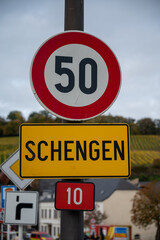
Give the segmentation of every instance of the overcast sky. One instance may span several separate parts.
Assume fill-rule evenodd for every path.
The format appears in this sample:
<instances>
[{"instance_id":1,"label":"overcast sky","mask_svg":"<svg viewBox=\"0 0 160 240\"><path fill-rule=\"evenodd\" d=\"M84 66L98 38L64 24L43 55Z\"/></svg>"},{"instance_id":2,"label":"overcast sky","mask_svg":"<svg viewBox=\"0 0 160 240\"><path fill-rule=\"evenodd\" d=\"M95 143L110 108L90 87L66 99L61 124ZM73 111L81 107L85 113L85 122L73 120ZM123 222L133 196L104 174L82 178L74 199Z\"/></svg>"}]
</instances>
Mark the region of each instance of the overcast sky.
<instances>
[{"instance_id":1,"label":"overcast sky","mask_svg":"<svg viewBox=\"0 0 160 240\"><path fill-rule=\"evenodd\" d=\"M84 0L84 31L93 35L101 39L110 47L117 57L121 68L122 76L122 82L121 89L117 98L113 105L107 110L105 114L120 115L137 119L148 117L155 119L160 119L160 0ZM41 44L47 39L54 35L64 31L64 0L0 0L0 96L0 117L6 117L10 111L16 110L21 111L26 118L34 111L44 110L35 98L31 89L29 78L31 61L34 54Z\"/></svg>"}]
</instances>

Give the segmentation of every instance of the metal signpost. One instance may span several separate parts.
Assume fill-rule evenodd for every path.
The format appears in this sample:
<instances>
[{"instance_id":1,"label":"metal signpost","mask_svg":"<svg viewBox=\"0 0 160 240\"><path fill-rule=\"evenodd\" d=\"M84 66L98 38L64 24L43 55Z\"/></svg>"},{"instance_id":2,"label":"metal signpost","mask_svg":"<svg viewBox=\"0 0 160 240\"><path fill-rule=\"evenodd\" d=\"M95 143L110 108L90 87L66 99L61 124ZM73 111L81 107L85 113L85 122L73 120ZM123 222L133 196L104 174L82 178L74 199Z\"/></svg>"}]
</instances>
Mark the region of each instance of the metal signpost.
<instances>
[{"instance_id":1,"label":"metal signpost","mask_svg":"<svg viewBox=\"0 0 160 240\"><path fill-rule=\"evenodd\" d=\"M63 119L67 124L43 124L38 125L34 124L22 125L20 129L20 176L23 178L58 178L64 179L61 183L57 183L56 192L56 208L61 210L61 240L83 240L83 210L92 210L94 207L94 187L82 182L81 178L102 177L128 177L130 173L129 152L129 132L127 124L103 124L99 125L93 124L82 124L76 122L95 117L107 110L112 104L116 98L120 89L121 79L120 68L117 60L114 54L106 44L95 36L83 32L84 28L84 4L83 0L65 0L65 32L52 37L42 44L34 56L31 66L31 84L35 97L46 110ZM63 192L64 199L60 199L59 192ZM71 124L70 120L75 122Z\"/></svg>"},{"instance_id":2,"label":"metal signpost","mask_svg":"<svg viewBox=\"0 0 160 240\"><path fill-rule=\"evenodd\" d=\"M94 177L128 177L130 173L129 152L129 134L127 125L113 125L103 131L108 125L99 125L76 124L71 124L45 125L22 125L20 131L21 136L20 143L20 176L26 178L60 178L64 179L62 183L57 185L56 200L56 205L57 209L62 209L61 214L61 240L83 240L83 213L82 209L86 208L83 204L86 197L85 184L80 179ZM65 0L65 32L52 37L42 44L34 56L31 67L31 84L34 95L41 105L49 112L63 119L63 123L69 123L70 120L77 122L95 117L107 110L112 104L116 98L120 89L121 79L120 67L115 56L109 47L99 39L94 36L83 32L84 28L84 4L83 0ZM58 197L59 186L65 197L61 203ZM67 182L68 178L75 179ZM93 190L91 191L92 198L94 196Z\"/></svg>"},{"instance_id":3,"label":"metal signpost","mask_svg":"<svg viewBox=\"0 0 160 240\"><path fill-rule=\"evenodd\" d=\"M61 238L64 240L83 240L84 236L83 235L83 230L84 226L83 222L84 220L83 211L69 211L65 210L64 212L62 209L61 214ZM78 1L70 0L65 0L65 16L64 29L65 31L72 30L76 30L83 31L84 29L84 0L76 0ZM70 226L66 223L69 222Z\"/></svg>"}]
</instances>

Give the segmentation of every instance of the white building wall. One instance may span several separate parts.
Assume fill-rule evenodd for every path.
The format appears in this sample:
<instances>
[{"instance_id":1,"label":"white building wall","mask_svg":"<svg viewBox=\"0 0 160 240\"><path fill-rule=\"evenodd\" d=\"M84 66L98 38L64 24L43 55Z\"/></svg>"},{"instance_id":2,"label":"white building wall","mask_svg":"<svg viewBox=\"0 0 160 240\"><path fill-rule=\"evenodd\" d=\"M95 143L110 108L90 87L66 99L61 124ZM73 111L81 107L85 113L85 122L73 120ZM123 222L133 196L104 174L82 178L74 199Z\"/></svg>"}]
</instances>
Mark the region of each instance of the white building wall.
<instances>
[{"instance_id":1,"label":"white building wall","mask_svg":"<svg viewBox=\"0 0 160 240\"><path fill-rule=\"evenodd\" d=\"M140 234L140 239L143 240L155 240L156 228L153 224L149 228L145 229L136 227L131 221L131 212L130 212L132 208L132 200L137 191L132 190L128 190L124 191L120 190L117 190L107 199L103 201L103 207L106 214L108 216L106 220L104 220L104 224L107 225L127 225L132 226L132 239L134 239L135 234Z\"/></svg>"},{"instance_id":2,"label":"white building wall","mask_svg":"<svg viewBox=\"0 0 160 240\"><path fill-rule=\"evenodd\" d=\"M39 205L39 231L42 231L50 233L53 238L57 238L59 236L60 232L60 211L57 211L54 207L54 202L40 202Z\"/></svg>"}]
</instances>

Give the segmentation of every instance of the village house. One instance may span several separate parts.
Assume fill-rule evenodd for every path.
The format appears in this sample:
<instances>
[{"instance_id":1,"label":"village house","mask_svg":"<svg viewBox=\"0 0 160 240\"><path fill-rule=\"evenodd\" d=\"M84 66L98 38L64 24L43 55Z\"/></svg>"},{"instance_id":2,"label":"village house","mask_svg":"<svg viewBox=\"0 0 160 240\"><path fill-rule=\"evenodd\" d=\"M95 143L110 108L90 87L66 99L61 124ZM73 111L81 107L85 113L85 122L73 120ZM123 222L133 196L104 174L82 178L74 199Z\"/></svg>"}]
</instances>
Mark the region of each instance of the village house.
<instances>
[{"instance_id":1,"label":"village house","mask_svg":"<svg viewBox=\"0 0 160 240\"><path fill-rule=\"evenodd\" d=\"M108 217L100 224L110 226L129 226L131 230L131 238L134 239L138 238L141 240L155 240L156 228L154 224L146 229L136 227L131 221L131 217L132 201L134 196L138 190L138 186L133 185L129 180L123 179L92 179L88 180L84 180L84 182L93 182L95 185L95 198L96 204L98 204L102 213L103 211ZM55 192L55 186L56 180L40 180L40 188L41 194L43 193L40 198L39 209L39 230L43 231L47 231L49 233L54 237L58 237L60 233L60 211L55 210L54 206Z\"/></svg>"}]
</instances>

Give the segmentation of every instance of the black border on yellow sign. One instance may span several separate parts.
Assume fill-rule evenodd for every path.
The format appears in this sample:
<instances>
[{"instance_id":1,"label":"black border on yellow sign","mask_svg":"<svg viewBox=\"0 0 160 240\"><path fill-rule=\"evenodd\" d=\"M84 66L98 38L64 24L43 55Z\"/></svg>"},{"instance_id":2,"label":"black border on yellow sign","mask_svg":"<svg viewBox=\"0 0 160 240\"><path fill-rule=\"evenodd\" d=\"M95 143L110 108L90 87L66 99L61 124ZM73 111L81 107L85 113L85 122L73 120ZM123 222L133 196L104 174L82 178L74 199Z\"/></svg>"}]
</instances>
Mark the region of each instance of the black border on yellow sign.
<instances>
[{"instance_id":1,"label":"black border on yellow sign","mask_svg":"<svg viewBox=\"0 0 160 240\"><path fill-rule=\"evenodd\" d=\"M126 123L30 123L23 123L25 124L21 124L19 128L19 147L20 155L19 153L20 165L20 177L26 179L24 178L37 179L80 179L103 178L126 178L130 177L131 173L130 154L130 142L129 125ZM21 155L22 137L22 127L25 126L64 126L68 126L66 125L75 126L121 126L119 125L125 126L123 125L127 126L127 130L128 146L128 175L123 175L125 176L119 175L121 176L115 175L116 176L111 175L103 176L71 176L31 176L22 176L21 171L21 160L22 162Z\"/></svg>"}]
</instances>

